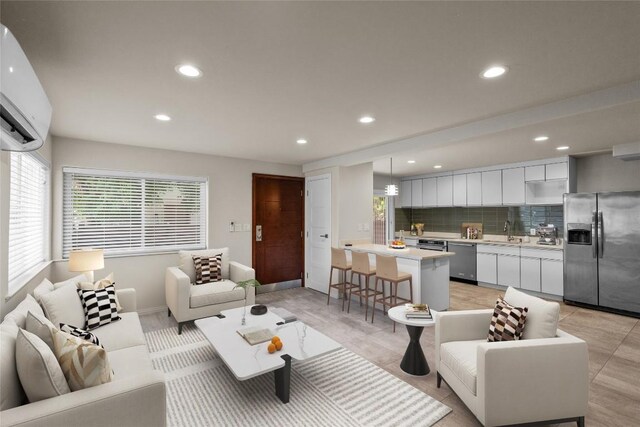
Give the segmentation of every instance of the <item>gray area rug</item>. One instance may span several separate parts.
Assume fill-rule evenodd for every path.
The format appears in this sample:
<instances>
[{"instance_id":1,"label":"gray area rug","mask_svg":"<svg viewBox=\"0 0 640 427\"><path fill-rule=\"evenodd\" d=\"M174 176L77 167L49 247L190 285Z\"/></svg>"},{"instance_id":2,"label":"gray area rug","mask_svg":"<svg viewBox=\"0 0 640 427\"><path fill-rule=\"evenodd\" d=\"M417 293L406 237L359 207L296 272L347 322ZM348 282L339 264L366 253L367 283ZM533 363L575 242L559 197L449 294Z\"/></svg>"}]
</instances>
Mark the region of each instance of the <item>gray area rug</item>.
<instances>
[{"instance_id":1,"label":"gray area rug","mask_svg":"<svg viewBox=\"0 0 640 427\"><path fill-rule=\"evenodd\" d=\"M167 382L167 409L169 426L408 426L430 426L452 411L449 407L348 350L342 349L317 359L303 363L293 364L291 380L291 395L289 404L282 404L275 394L273 373L241 382L236 380L197 328L188 324L181 335L177 335L177 327L145 333L154 367L165 373Z\"/></svg>"}]
</instances>

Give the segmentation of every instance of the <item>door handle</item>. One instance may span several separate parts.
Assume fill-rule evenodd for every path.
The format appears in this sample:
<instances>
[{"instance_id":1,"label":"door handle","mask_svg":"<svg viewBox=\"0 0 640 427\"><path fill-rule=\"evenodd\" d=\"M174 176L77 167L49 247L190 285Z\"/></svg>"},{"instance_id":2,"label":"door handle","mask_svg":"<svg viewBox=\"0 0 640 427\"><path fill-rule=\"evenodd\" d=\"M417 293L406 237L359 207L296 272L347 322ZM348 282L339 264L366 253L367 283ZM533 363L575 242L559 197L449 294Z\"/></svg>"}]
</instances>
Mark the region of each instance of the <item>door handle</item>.
<instances>
[{"instance_id":1,"label":"door handle","mask_svg":"<svg viewBox=\"0 0 640 427\"><path fill-rule=\"evenodd\" d=\"M256 225L256 240L257 242L261 242L262 240L262 226L260 225Z\"/></svg>"},{"instance_id":2,"label":"door handle","mask_svg":"<svg viewBox=\"0 0 640 427\"><path fill-rule=\"evenodd\" d=\"M603 259L604 245L603 221L603 216L602 211L598 211L598 248L599 257Z\"/></svg>"},{"instance_id":3,"label":"door handle","mask_svg":"<svg viewBox=\"0 0 640 427\"><path fill-rule=\"evenodd\" d=\"M592 243L592 254L593 258L597 258L598 254L598 238L596 228L597 230L597 215L596 211L593 211L592 214L591 234L592 236L591 241L592 239L591 245Z\"/></svg>"},{"instance_id":4,"label":"door handle","mask_svg":"<svg viewBox=\"0 0 640 427\"><path fill-rule=\"evenodd\" d=\"M322 234L324 235L320 235L320 237L327 238L330 236L327 234Z\"/></svg>"}]
</instances>

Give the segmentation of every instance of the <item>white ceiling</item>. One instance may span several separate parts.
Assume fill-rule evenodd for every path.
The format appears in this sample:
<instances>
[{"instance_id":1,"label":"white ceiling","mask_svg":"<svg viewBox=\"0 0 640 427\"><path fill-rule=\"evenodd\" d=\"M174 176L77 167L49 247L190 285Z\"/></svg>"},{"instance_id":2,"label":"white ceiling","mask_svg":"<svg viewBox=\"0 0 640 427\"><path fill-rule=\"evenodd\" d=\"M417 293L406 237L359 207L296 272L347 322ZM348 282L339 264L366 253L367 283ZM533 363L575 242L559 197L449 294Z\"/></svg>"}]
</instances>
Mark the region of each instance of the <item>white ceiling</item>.
<instances>
[{"instance_id":1,"label":"white ceiling","mask_svg":"<svg viewBox=\"0 0 640 427\"><path fill-rule=\"evenodd\" d=\"M46 89L54 108L53 135L297 164L302 164L423 133L427 133L563 99L640 79L640 2L110 2L17 2L2 0L0 18L18 38ZM439 154L448 167L471 167L493 162L526 160L550 155L529 141L533 129L523 129L422 153L410 174L426 172ZM639 118L637 105L549 123L549 133L557 131L550 145L564 138L576 151L598 150L640 138L640 133L632 121ZM205 74L198 80L188 80L175 74L174 67L183 61L198 65ZM507 64L511 72L493 82L478 77L483 68L495 63ZM356 121L364 113L376 116L376 122L365 127ZM172 122L158 123L151 117L159 111L173 116ZM457 149L464 144L477 150L471 157ZM593 121L599 121L608 132L595 133ZM310 140L305 147L294 143L299 136Z\"/></svg>"}]
</instances>

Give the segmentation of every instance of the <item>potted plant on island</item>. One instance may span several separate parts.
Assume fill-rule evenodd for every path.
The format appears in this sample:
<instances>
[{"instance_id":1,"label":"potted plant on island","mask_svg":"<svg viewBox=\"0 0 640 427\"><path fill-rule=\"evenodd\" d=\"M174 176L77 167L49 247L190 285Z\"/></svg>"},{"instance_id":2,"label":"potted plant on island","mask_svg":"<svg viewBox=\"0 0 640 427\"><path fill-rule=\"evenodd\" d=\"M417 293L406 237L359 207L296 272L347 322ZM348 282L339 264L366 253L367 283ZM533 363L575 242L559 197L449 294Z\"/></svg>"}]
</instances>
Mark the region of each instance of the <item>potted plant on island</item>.
<instances>
[{"instance_id":1,"label":"potted plant on island","mask_svg":"<svg viewBox=\"0 0 640 427\"><path fill-rule=\"evenodd\" d=\"M253 279L249 279L249 280L240 281L236 283L236 285L234 289L238 288L242 288L244 291L244 307L242 320L241 324L244 325L246 324L246 309L247 289L248 287L252 287L256 288L260 286L261 285L257 280Z\"/></svg>"}]
</instances>

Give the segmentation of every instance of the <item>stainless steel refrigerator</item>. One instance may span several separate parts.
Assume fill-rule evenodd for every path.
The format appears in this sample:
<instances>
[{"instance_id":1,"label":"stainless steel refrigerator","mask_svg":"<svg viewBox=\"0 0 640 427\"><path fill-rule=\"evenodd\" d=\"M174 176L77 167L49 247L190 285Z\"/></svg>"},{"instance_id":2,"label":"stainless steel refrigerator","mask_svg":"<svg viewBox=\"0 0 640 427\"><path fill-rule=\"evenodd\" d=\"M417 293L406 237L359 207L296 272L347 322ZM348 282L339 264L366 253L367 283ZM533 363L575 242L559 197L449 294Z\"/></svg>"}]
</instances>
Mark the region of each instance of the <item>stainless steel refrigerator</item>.
<instances>
[{"instance_id":1,"label":"stainless steel refrigerator","mask_svg":"<svg viewBox=\"0 0 640 427\"><path fill-rule=\"evenodd\" d=\"M565 231L564 254L564 301L598 307L604 309L640 316L640 191L629 192L595 193L572 193L564 195L564 217Z\"/></svg>"}]
</instances>

